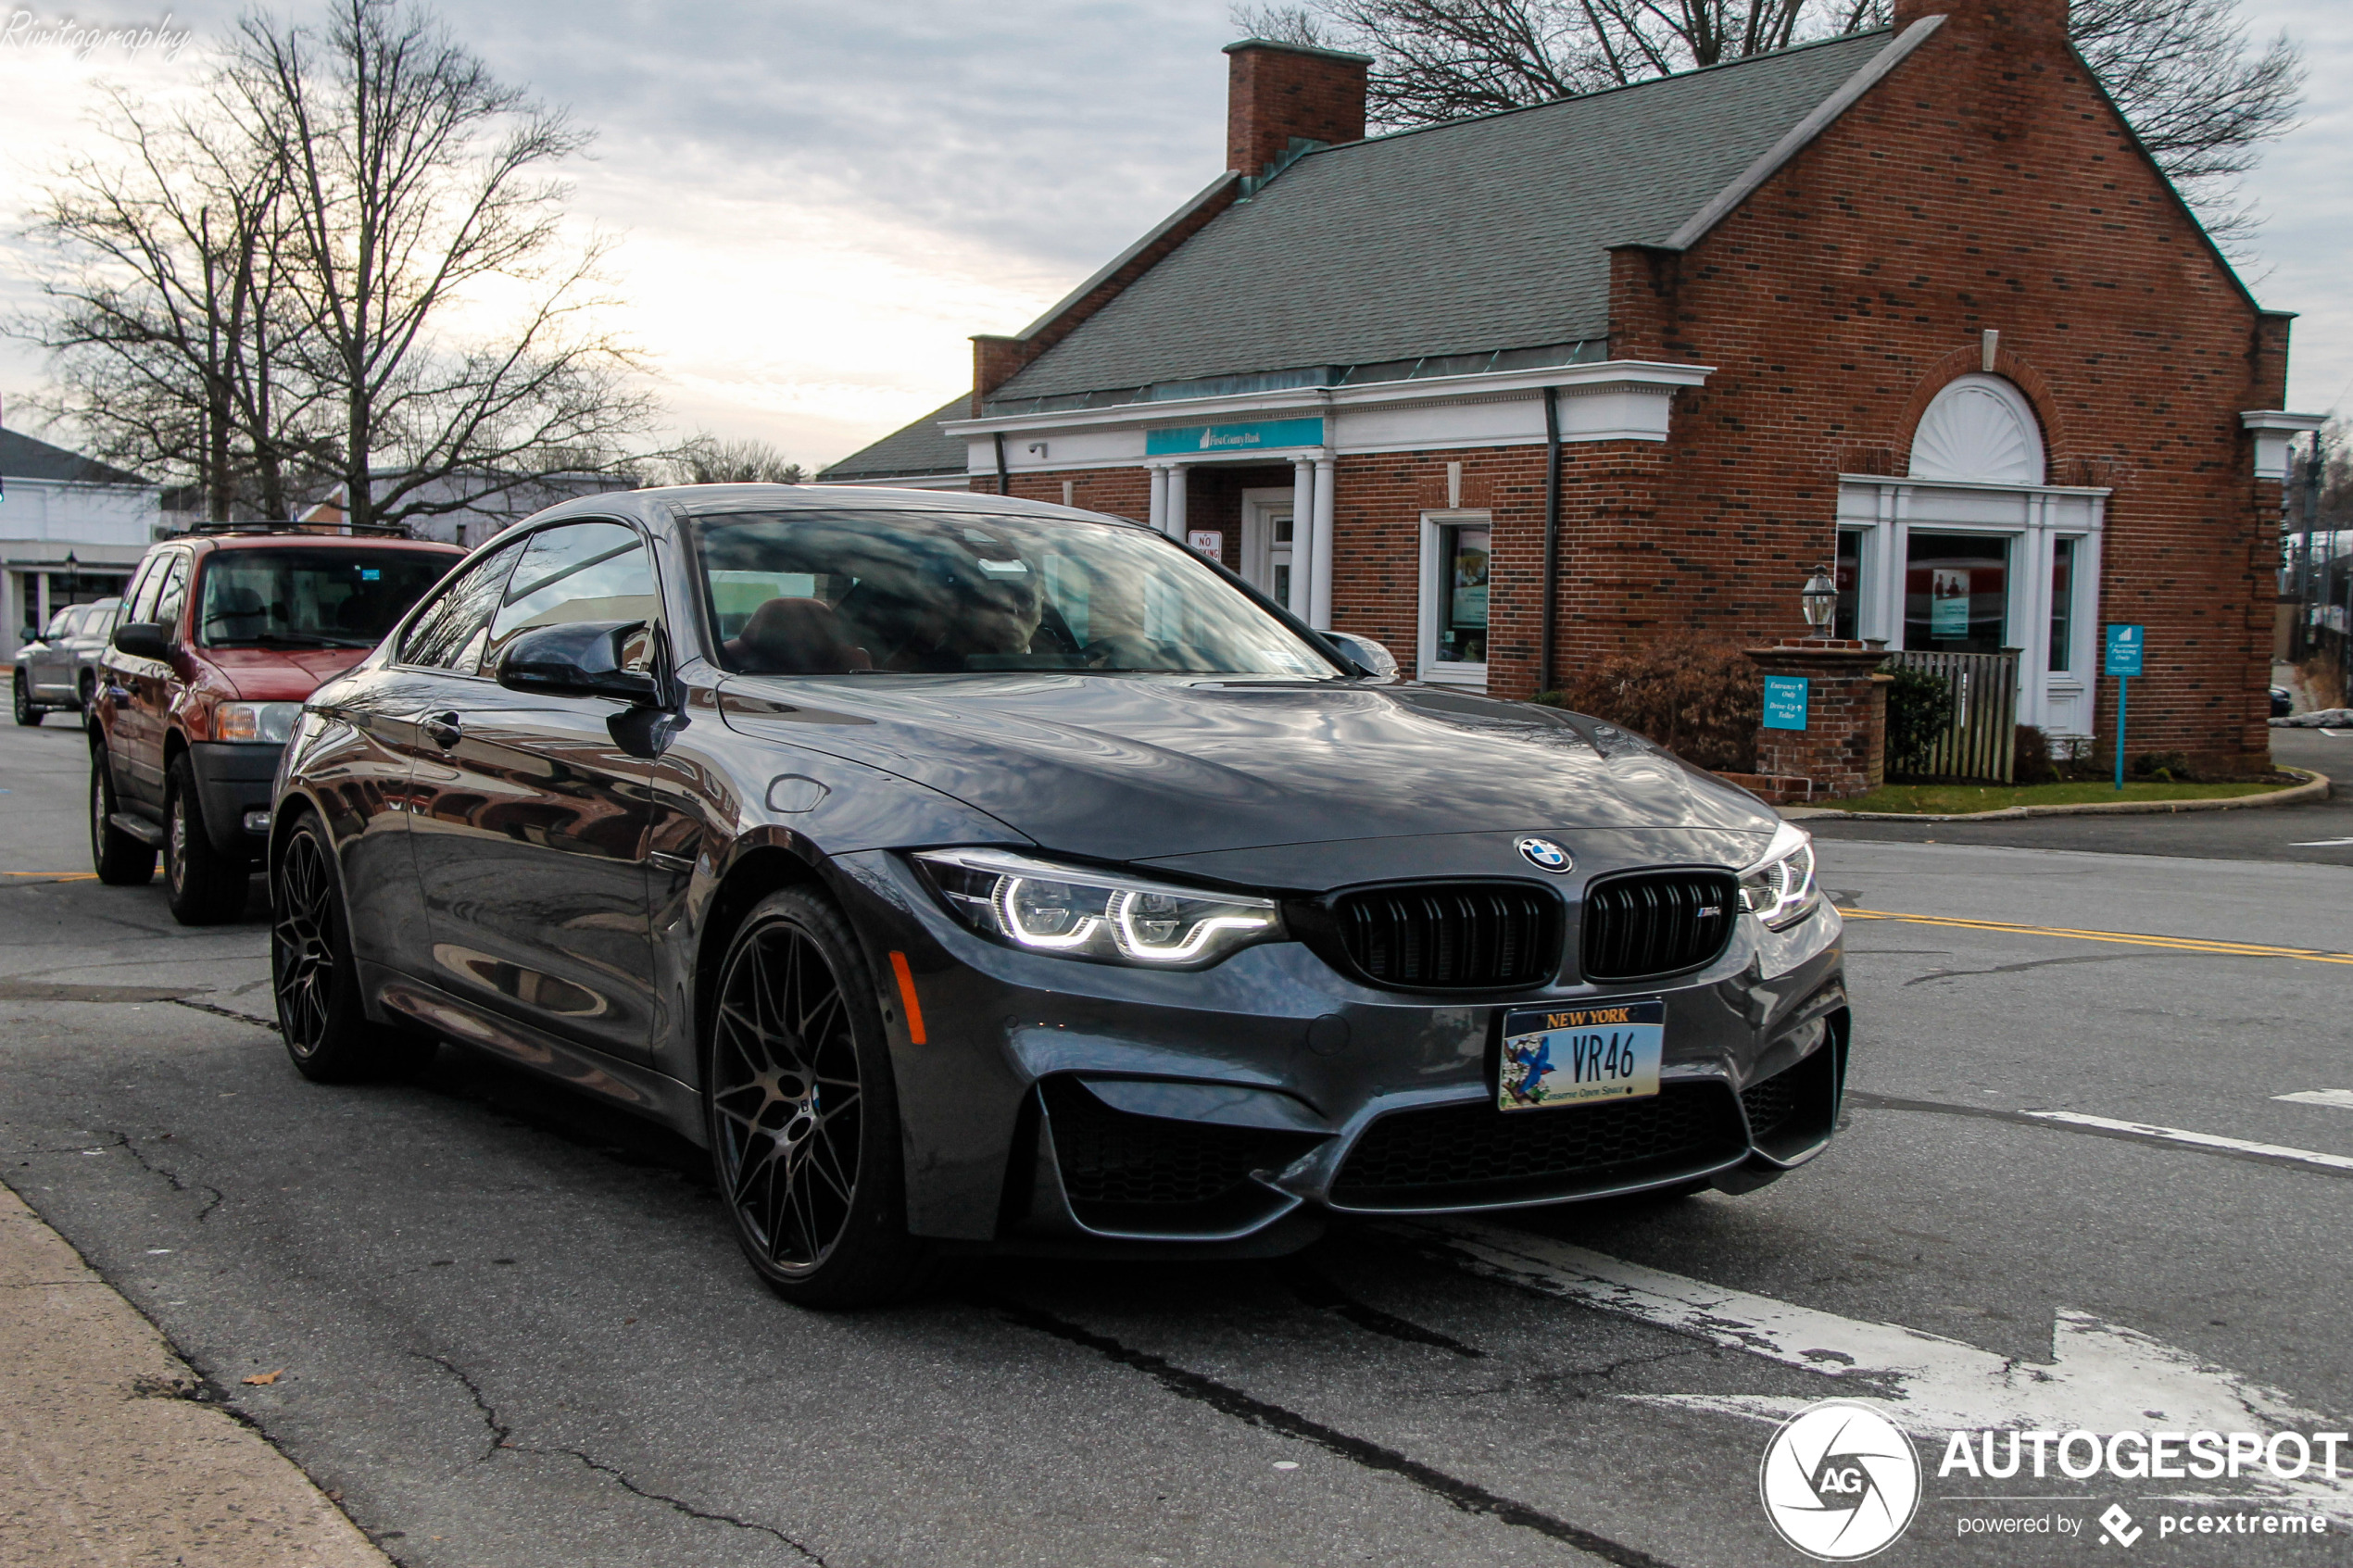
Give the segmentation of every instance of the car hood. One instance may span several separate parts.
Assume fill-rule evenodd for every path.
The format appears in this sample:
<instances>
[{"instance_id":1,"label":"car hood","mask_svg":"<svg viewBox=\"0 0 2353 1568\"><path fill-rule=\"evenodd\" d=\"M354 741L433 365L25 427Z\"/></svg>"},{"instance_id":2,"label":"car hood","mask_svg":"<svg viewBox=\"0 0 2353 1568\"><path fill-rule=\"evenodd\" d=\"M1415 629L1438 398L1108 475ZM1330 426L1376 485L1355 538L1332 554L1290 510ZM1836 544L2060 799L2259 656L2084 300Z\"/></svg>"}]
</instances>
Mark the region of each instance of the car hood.
<instances>
[{"instance_id":1,"label":"car hood","mask_svg":"<svg viewBox=\"0 0 2353 1568\"><path fill-rule=\"evenodd\" d=\"M987 812L1046 847L1109 861L1287 845L1487 832L1679 829L1768 835L1778 819L1754 797L1633 736L1579 715L1421 685L1302 684L1166 677L1023 675L729 678L719 696L724 721L735 730L864 763L920 782Z\"/></svg>"},{"instance_id":2,"label":"car hood","mask_svg":"<svg viewBox=\"0 0 2353 1568\"><path fill-rule=\"evenodd\" d=\"M308 696L318 686L355 666L373 650L367 648L263 648L208 647L201 655L234 689L240 698L256 701L297 701Z\"/></svg>"}]
</instances>

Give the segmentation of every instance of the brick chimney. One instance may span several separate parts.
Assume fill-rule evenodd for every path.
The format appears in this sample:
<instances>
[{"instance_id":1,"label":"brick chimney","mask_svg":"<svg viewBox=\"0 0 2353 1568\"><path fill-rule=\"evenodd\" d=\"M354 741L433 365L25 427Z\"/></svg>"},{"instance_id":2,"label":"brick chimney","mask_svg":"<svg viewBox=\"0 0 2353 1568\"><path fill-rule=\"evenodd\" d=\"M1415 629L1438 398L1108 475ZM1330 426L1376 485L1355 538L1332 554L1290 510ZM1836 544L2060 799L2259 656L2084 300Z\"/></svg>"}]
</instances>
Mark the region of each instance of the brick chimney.
<instances>
[{"instance_id":1,"label":"brick chimney","mask_svg":"<svg viewBox=\"0 0 2353 1568\"><path fill-rule=\"evenodd\" d=\"M1227 169L1248 175L1260 175L1299 138L1327 144L1352 142L1365 137L1367 56L1250 38L1225 47L1229 58L1228 140Z\"/></svg>"},{"instance_id":2,"label":"brick chimney","mask_svg":"<svg viewBox=\"0 0 2353 1568\"><path fill-rule=\"evenodd\" d=\"M1948 19L1947 25L1981 37L2022 47L2064 44L2068 39L2069 0L1894 0L1892 19L1897 33L1924 17L1943 15Z\"/></svg>"}]
</instances>

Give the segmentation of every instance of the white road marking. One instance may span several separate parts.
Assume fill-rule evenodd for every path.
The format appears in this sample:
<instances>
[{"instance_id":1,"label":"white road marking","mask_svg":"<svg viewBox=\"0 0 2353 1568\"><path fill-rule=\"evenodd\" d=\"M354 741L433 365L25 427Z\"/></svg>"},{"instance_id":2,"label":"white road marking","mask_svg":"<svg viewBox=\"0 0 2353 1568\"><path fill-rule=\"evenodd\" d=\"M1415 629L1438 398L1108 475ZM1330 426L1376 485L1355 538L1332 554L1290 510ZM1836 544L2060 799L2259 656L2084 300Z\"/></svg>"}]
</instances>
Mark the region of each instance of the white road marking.
<instances>
[{"instance_id":1,"label":"white road marking","mask_svg":"<svg viewBox=\"0 0 2353 1568\"><path fill-rule=\"evenodd\" d=\"M1956 1429L2313 1431L2323 1420L2285 1394L2133 1329L2065 1308L2056 1312L2049 1364L2033 1364L1898 1324L1851 1319L1615 1259L1566 1242L1486 1224L1457 1223L1419 1227L1421 1234L1481 1275L1697 1337L1851 1385L1823 1393L1871 1404L1913 1435L1939 1443ZM1780 1423L1815 1401L1809 1399L1740 1395L1623 1395L1635 1402ZM2316 1477L2273 1486L2277 1493L2341 1499L2353 1497L2353 1476Z\"/></svg>"},{"instance_id":2,"label":"white road marking","mask_svg":"<svg viewBox=\"0 0 2353 1568\"><path fill-rule=\"evenodd\" d=\"M2226 1149L2312 1165L2323 1169L2353 1172L2353 1158L2180 1129L2068 1111L2027 1110L2019 1113L2024 1117L2064 1124L2131 1134L2142 1137L2190 1147Z\"/></svg>"},{"instance_id":3,"label":"white road marking","mask_svg":"<svg viewBox=\"0 0 2353 1568\"><path fill-rule=\"evenodd\" d=\"M2293 841L2289 847L2337 847L2353 846L2353 837L2341 837L2317 841Z\"/></svg>"},{"instance_id":4,"label":"white road marking","mask_svg":"<svg viewBox=\"0 0 2353 1568\"><path fill-rule=\"evenodd\" d=\"M2329 1106L2353 1110L2353 1090L2338 1089L2322 1089L2293 1092L2273 1097L2275 1100Z\"/></svg>"}]
</instances>

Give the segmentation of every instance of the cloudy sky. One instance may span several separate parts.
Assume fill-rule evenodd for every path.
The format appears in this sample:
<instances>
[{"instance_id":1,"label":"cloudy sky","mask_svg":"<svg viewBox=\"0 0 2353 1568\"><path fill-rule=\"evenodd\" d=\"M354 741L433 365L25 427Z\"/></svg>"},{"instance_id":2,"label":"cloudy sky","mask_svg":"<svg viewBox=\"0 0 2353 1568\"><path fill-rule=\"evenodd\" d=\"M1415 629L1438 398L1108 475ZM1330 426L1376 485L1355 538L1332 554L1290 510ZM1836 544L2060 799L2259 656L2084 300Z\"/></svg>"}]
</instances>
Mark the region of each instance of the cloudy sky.
<instances>
[{"instance_id":1,"label":"cloudy sky","mask_svg":"<svg viewBox=\"0 0 2353 1568\"><path fill-rule=\"evenodd\" d=\"M594 157L573 167L574 216L616 236L622 330L648 348L679 430L768 439L804 463L828 462L937 405L968 383L968 333L1014 331L1210 178L1222 164L1227 0L874 0L860 6L717 0L689 7L635 3L451 0L440 9L493 67L598 129ZM2306 124L2271 152L2251 188L2267 218L2244 273L2266 305L2299 311L2290 407L2337 409L2353 393L2353 5L2342 0L2245 0L2258 33L2287 30L2304 44L2311 69ZM107 81L156 100L185 88L202 71L205 44L235 13L234 0L175 5L167 25L195 33L176 58L105 44L80 58L37 35L61 19L90 25L156 24L166 13L115 3L0 8L0 220L12 230L57 161L94 144L87 122ZM44 372L20 344L0 342L0 385L12 424ZM0 250L0 309L30 302L22 254Z\"/></svg>"}]
</instances>

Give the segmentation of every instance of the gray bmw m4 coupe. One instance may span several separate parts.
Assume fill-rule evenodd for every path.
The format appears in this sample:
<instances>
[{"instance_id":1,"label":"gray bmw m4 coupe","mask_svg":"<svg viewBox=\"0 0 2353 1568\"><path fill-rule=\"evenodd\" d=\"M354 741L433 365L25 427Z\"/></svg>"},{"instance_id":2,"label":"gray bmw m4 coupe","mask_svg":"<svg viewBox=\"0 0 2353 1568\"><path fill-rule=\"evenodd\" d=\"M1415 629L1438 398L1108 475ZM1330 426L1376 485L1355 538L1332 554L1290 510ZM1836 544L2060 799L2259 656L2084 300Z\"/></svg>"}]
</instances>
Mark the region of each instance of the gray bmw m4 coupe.
<instances>
[{"instance_id":1,"label":"gray bmw m4 coupe","mask_svg":"<svg viewBox=\"0 0 2353 1568\"><path fill-rule=\"evenodd\" d=\"M1817 891L1808 838L1747 796L1626 732L1579 715L1401 681L1371 644L1315 633L1225 570L1135 522L1022 500L929 492L746 485L652 490L566 502L477 549L361 663L308 699L279 775L271 843L274 997L294 1065L321 1082L400 1070L448 1040L493 1053L651 1116L706 1147L749 1261L787 1299L837 1306L889 1298L952 1251L1265 1256L1305 1246L1332 1214L1405 1215L1517 1208L1651 1189L1752 1189L1818 1153L1837 1123L1849 1033L1838 913Z\"/></svg>"}]
</instances>

